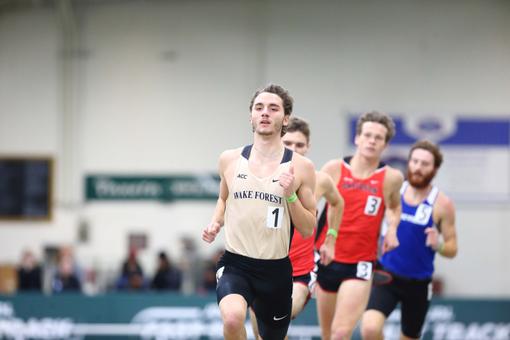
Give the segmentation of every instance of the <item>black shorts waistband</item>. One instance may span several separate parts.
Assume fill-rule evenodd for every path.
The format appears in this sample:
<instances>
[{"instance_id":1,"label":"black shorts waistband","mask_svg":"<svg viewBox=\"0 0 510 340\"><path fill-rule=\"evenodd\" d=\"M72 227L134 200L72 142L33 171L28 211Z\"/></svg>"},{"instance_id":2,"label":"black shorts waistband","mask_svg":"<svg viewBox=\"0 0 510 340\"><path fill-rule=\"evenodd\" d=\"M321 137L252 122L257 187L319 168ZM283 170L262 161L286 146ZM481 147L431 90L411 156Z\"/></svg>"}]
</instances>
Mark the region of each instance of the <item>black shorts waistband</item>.
<instances>
[{"instance_id":1,"label":"black shorts waistband","mask_svg":"<svg viewBox=\"0 0 510 340\"><path fill-rule=\"evenodd\" d=\"M289 256L279 259L258 259L226 251L225 250L223 257L224 262L231 262L229 261L237 262L241 262L246 264L250 266L261 266L266 268L271 267L278 267L291 262L288 257Z\"/></svg>"},{"instance_id":2,"label":"black shorts waistband","mask_svg":"<svg viewBox=\"0 0 510 340\"><path fill-rule=\"evenodd\" d=\"M410 283L423 284L427 284L431 282L433 280L430 278L420 279L405 277L401 276L390 271L386 270L387 272L391 274L394 280L398 280L403 282Z\"/></svg>"},{"instance_id":3,"label":"black shorts waistband","mask_svg":"<svg viewBox=\"0 0 510 340\"><path fill-rule=\"evenodd\" d=\"M415 283L426 284L430 283L432 280L432 278L420 278L422 279L406 277L399 275L384 267L380 261L376 261L376 269L384 271L392 275L393 278L403 282Z\"/></svg>"}]
</instances>

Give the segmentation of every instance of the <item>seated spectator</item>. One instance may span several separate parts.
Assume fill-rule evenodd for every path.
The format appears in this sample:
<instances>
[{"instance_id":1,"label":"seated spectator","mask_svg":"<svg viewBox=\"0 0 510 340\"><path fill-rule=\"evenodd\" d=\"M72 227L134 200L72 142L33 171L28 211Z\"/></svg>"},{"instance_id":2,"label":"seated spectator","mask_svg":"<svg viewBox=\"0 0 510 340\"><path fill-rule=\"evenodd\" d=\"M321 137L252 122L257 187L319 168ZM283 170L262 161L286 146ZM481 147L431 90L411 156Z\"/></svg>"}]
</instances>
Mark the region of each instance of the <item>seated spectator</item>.
<instances>
[{"instance_id":1,"label":"seated spectator","mask_svg":"<svg viewBox=\"0 0 510 340\"><path fill-rule=\"evenodd\" d=\"M72 271L79 281L82 282L84 281L85 277L83 269L80 267L76 261L74 254L73 247L69 245L65 245L60 247L59 252L59 258L64 258L68 259L66 261L70 262L72 267Z\"/></svg>"},{"instance_id":2,"label":"seated spectator","mask_svg":"<svg viewBox=\"0 0 510 340\"><path fill-rule=\"evenodd\" d=\"M157 271L153 279L151 284L151 288L157 290L172 290L176 291L180 290L182 281L182 274L180 269L173 265L173 264L167 256L163 251L159 253L158 260L158 266Z\"/></svg>"},{"instance_id":3,"label":"seated spectator","mask_svg":"<svg viewBox=\"0 0 510 340\"><path fill-rule=\"evenodd\" d=\"M182 271L182 281L181 292L186 295L193 294L200 290L201 279L203 270L203 261L200 255L194 238L188 235L183 235L180 240L181 246L179 265Z\"/></svg>"},{"instance_id":4,"label":"seated spectator","mask_svg":"<svg viewBox=\"0 0 510 340\"><path fill-rule=\"evenodd\" d=\"M81 283L75 271L74 262L71 256L64 255L59 257L58 267L57 272L53 280L52 285L52 290L54 293L71 292L81 292Z\"/></svg>"},{"instance_id":5,"label":"seated spectator","mask_svg":"<svg viewBox=\"0 0 510 340\"><path fill-rule=\"evenodd\" d=\"M42 273L40 265L37 262L34 255L30 250L23 251L23 253L21 262L17 270L18 286L18 291L27 291L40 292L42 288Z\"/></svg>"},{"instance_id":6,"label":"seated spectator","mask_svg":"<svg viewBox=\"0 0 510 340\"><path fill-rule=\"evenodd\" d=\"M120 276L117 281L117 289L122 290L141 290L145 289L147 285L144 276L143 270L137 259L137 252L136 248L132 248L129 252L128 258L123 263Z\"/></svg>"},{"instance_id":7,"label":"seated spectator","mask_svg":"<svg viewBox=\"0 0 510 340\"><path fill-rule=\"evenodd\" d=\"M216 282L217 284L216 275L216 271L217 263L223 254L225 249L217 249L211 258L205 261L203 274L202 277L202 290L206 292L214 292L216 289Z\"/></svg>"}]
</instances>

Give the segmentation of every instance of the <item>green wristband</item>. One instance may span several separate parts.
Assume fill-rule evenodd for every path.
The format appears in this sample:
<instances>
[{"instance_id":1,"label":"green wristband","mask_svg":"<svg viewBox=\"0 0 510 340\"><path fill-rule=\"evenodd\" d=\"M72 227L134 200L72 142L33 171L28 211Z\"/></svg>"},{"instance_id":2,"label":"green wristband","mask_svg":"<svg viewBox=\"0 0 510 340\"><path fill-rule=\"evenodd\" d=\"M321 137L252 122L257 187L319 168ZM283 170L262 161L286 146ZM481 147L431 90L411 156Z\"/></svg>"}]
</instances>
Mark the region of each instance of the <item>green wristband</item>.
<instances>
[{"instance_id":1,"label":"green wristband","mask_svg":"<svg viewBox=\"0 0 510 340\"><path fill-rule=\"evenodd\" d=\"M294 192L291 196L286 198L286 199L288 203L293 203L298 200L298 197L296 193Z\"/></svg>"},{"instance_id":2,"label":"green wristband","mask_svg":"<svg viewBox=\"0 0 510 340\"><path fill-rule=\"evenodd\" d=\"M338 231L334 229L330 228L329 228L326 235L330 235L334 237L335 238L337 238L338 234Z\"/></svg>"}]
</instances>

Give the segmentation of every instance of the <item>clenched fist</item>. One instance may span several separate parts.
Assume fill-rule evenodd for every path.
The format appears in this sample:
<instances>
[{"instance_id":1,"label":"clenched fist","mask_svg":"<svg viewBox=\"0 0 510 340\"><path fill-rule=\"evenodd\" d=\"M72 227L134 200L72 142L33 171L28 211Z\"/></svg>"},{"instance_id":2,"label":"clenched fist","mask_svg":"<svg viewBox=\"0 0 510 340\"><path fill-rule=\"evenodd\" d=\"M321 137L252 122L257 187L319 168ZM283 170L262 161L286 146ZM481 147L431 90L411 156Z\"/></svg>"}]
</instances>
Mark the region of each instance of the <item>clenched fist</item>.
<instances>
[{"instance_id":1,"label":"clenched fist","mask_svg":"<svg viewBox=\"0 0 510 340\"><path fill-rule=\"evenodd\" d=\"M220 223L216 222L212 222L203 230L202 235L202 239L206 242L210 243L214 241L216 237L219 232L221 227Z\"/></svg>"},{"instance_id":2,"label":"clenched fist","mask_svg":"<svg viewBox=\"0 0 510 340\"><path fill-rule=\"evenodd\" d=\"M290 165L289 170L288 172L282 172L279 178L279 183L282 187L284 191L284 196L286 197L290 197L295 192L294 187L294 179L295 181L294 173L294 169L293 165Z\"/></svg>"},{"instance_id":3,"label":"clenched fist","mask_svg":"<svg viewBox=\"0 0 510 340\"><path fill-rule=\"evenodd\" d=\"M438 251L439 246L440 242L438 229L434 227L430 227L425 229L426 239L426 245L430 247L435 251Z\"/></svg>"},{"instance_id":4,"label":"clenched fist","mask_svg":"<svg viewBox=\"0 0 510 340\"><path fill-rule=\"evenodd\" d=\"M399 246L399 241L398 239L395 231L389 231L389 229L383 241L382 249L382 253L384 254L394 249Z\"/></svg>"}]
</instances>

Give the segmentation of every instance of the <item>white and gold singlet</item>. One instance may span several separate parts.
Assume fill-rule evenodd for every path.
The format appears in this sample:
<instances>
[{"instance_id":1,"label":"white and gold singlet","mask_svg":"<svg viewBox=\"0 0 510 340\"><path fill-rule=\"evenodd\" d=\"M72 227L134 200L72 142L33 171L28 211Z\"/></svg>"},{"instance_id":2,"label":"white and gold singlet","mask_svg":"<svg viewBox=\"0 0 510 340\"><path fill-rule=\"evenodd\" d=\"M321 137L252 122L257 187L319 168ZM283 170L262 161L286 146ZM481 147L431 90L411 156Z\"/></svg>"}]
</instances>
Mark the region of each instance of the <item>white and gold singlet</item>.
<instances>
[{"instance_id":1,"label":"white and gold singlet","mask_svg":"<svg viewBox=\"0 0 510 340\"><path fill-rule=\"evenodd\" d=\"M291 222L287 202L283 194L283 190L278 181L280 174L288 170L291 163L293 152L286 148L281 162L273 174L264 178L258 178L249 169L248 162L252 146L245 146L239 157L226 204L225 219L226 243L226 251L257 259L280 259L288 256L291 234Z\"/></svg>"}]
</instances>

